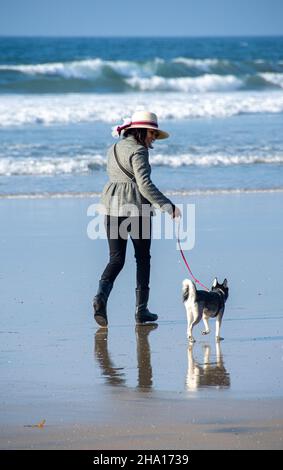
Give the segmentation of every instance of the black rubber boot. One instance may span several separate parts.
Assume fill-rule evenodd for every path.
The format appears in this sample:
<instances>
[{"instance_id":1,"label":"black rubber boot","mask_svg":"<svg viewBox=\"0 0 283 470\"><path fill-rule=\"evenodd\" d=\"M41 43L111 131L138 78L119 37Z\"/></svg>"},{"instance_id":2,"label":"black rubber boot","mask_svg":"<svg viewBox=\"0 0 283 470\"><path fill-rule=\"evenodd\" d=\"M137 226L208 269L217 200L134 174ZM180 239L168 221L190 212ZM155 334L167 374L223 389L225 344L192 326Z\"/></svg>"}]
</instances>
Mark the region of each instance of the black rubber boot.
<instances>
[{"instance_id":1,"label":"black rubber boot","mask_svg":"<svg viewBox=\"0 0 283 470\"><path fill-rule=\"evenodd\" d=\"M137 325L138 324L149 322L154 322L158 319L157 315L152 313L148 310L147 306L149 295L149 288L145 289L136 289L136 309L135 316Z\"/></svg>"},{"instance_id":2,"label":"black rubber boot","mask_svg":"<svg viewBox=\"0 0 283 470\"><path fill-rule=\"evenodd\" d=\"M107 302L108 298L113 286L112 282L104 280L99 280L99 286L98 291L96 295L93 300L94 318L98 324L102 327L106 327L108 325L107 312Z\"/></svg>"}]
</instances>

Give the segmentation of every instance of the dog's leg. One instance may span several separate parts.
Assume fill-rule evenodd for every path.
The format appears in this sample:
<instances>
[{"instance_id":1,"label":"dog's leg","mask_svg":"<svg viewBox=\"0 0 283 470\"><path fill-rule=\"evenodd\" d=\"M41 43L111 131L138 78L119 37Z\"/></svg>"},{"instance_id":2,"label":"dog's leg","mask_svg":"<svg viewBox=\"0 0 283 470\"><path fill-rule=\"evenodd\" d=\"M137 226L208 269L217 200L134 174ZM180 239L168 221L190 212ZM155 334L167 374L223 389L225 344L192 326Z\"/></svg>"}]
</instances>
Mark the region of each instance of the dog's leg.
<instances>
[{"instance_id":1,"label":"dog's leg","mask_svg":"<svg viewBox=\"0 0 283 470\"><path fill-rule=\"evenodd\" d=\"M202 335L206 335L210 333L209 325L208 322L208 318L210 317L205 316L204 314L202 318L204 323L205 329L206 330L202 331Z\"/></svg>"},{"instance_id":2,"label":"dog's leg","mask_svg":"<svg viewBox=\"0 0 283 470\"><path fill-rule=\"evenodd\" d=\"M191 327L193 320L193 315L191 307L192 306L186 305L187 319L187 338L189 339L191 332Z\"/></svg>"},{"instance_id":3,"label":"dog's leg","mask_svg":"<svg viewBox=\"0 0 283 470\"><path fill-rule=\"evenodd\" d=\"M197 304L194 304L194 308L192 310L192 315L190 321L190 323L188 329L188 338L190 342L195 342L195 340L193 336L192 331L195 325L197 325L201 319L201 315L199 311L198 306Z\"/></svg>"},{"instance_id":4,"label":"dog's leg","mask_svg":"<svg viewBox=\"0 0 283 470\"><path fill-rule=\"evenodd\" d=\"M187 338L188 338L190 342L195 342L195 340L192 335L192 331L194 324L194 322L193 315L191 315L188 325L187 334Z\"/></svg>"},{"instance_id":5,"label":"dog's leg","mask_svg":"<svg viewBox=\"0 0 283 470\"><path fill-rule=\"evenodd\" d=\"M215 332L216 337L216 341L220 341L224 339L223 337L220 337L220 330L223 316L224 312L225 311L223 311L219 313L216 319L216 334Z\"/></svg>"}]
</instances>

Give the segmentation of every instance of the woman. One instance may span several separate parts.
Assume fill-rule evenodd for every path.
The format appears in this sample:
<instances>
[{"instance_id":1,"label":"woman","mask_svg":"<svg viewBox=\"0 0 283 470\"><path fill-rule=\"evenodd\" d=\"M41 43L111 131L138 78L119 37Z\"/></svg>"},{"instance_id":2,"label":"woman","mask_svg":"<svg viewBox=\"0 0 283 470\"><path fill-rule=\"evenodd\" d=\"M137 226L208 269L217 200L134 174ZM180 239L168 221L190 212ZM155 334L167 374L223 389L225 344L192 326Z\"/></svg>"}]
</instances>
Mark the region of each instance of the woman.
<instances>
[{"instance_id":1,"label":"woman","mask_svg":"<svg viewBox=\"0 0 283 470\"><path fill-rule=\"evenodd\" d=\"M94 317L99 326L107 326L107 301L115 280L124 265L128 235L129 234L134 246L137 269L136 278L136 306L135 317L137 323L155 322L159 316L150 312L147 307L149 295L150 262L151 226L151 216L154 212L153 206L169 213L173 218L181 216L180 210L167 198L162 194L152 182L150 176L151 170L148 150L156 139L165 139L170 135L158 128L157 116L153 113L140 111L133 114L131 122L115 128L116 134L124 136L117 144L111 146L108 152L107 170L109 181L104 188L102 198L106 211L105 223L109 247L109 261L101 277L97 294L93 301Z\"/></svg>"}]
</instances>

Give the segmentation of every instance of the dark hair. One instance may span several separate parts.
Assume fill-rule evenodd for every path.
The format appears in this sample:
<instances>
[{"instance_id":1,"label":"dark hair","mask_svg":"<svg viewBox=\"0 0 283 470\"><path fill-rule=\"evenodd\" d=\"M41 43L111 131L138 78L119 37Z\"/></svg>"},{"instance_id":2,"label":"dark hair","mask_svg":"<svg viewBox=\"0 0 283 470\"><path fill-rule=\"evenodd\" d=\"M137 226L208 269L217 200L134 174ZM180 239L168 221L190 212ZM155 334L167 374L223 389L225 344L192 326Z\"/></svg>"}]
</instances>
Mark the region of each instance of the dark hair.
<instances>
[{"instance_id":1,"label":"dark hair","mask_svg":"<svg viewBox=\"0 0 283 470\"><path fill-rule=\"evenodd\" d=\"M124 136L125 138L129 136L129 135L133 135L137 142L138 143L146 147L145 138L146 140L147 132L147 128L132 128L130 129L129 129L124 132Z\"/></svg>"}]
</instances>

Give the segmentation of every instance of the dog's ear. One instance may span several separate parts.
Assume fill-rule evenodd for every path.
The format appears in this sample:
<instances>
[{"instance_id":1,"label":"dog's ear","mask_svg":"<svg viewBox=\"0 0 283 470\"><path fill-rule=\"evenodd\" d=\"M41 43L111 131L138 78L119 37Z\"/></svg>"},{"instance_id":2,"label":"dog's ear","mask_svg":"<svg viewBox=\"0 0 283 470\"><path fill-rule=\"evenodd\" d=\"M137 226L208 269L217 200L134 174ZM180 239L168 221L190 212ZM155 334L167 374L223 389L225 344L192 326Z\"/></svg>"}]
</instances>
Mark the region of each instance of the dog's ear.
<instances>
[{"instance_id":1,"label":"dog's ear","mask_svg":"<svg viewBox=\"0 0 283 470\"><path fill-rule=\"evenodd\" d=\"M222 285L226 288L228 286L228 282L226 278L225 278Z\"/></svg>"},{"instance_id":2,"label":"dog's ear","mask_svg":"<svg viewBox=\"0 0 283 470\"><path fill-rule=\"evenodd\" d=\"M217 286L218 282L217 277L215 277L213 282L212 287L216 288L215 287Z\"/></svg>"}]
</instances>

